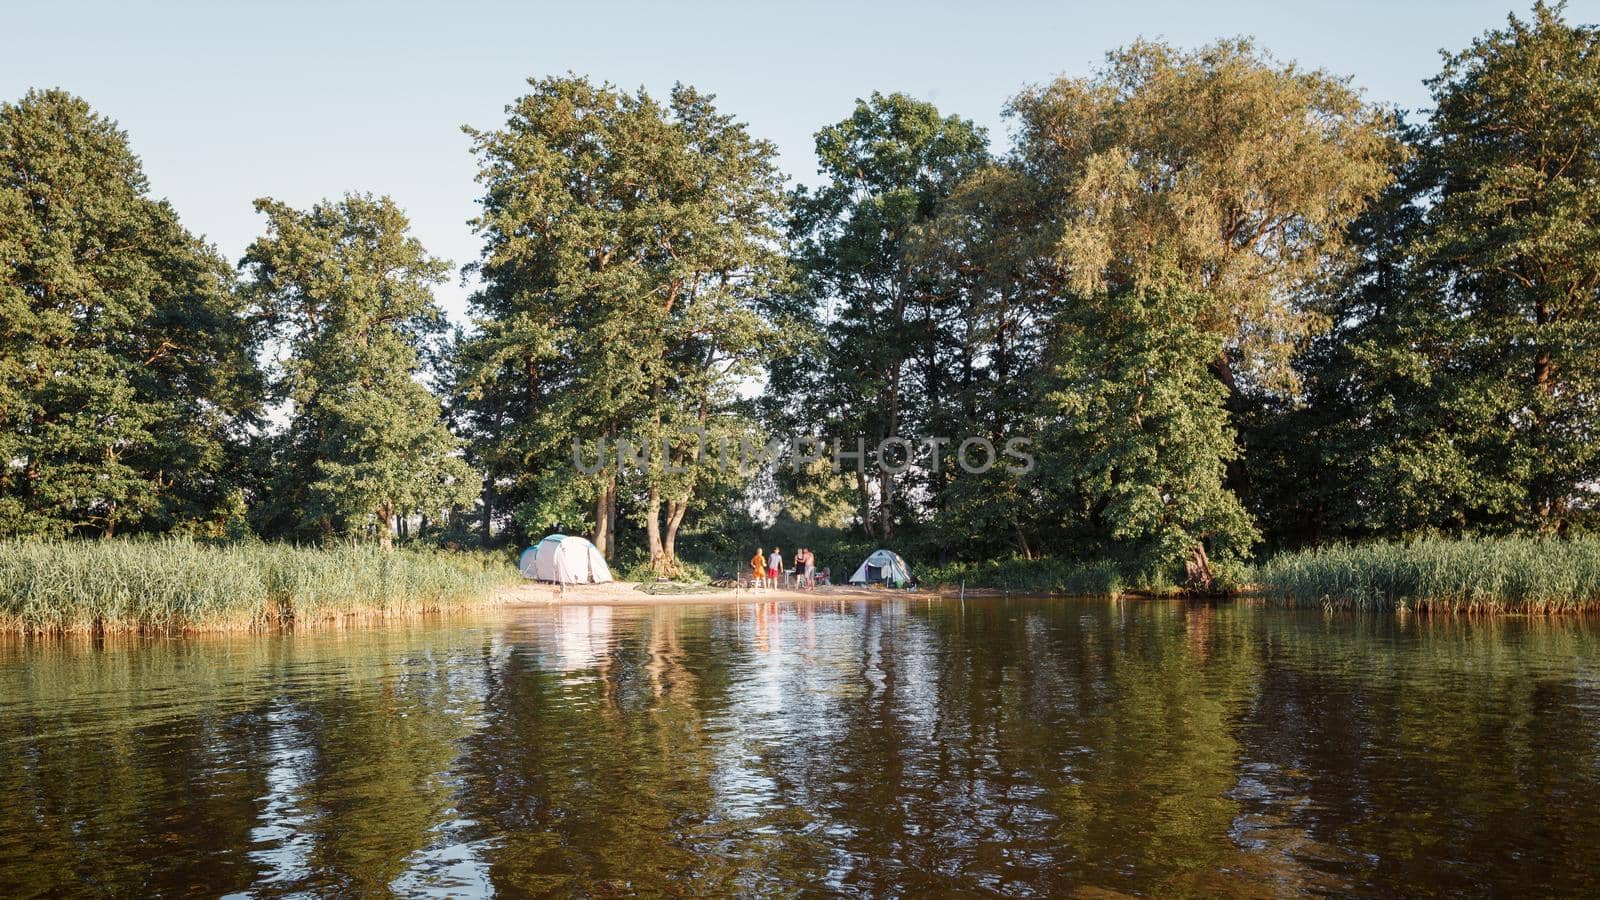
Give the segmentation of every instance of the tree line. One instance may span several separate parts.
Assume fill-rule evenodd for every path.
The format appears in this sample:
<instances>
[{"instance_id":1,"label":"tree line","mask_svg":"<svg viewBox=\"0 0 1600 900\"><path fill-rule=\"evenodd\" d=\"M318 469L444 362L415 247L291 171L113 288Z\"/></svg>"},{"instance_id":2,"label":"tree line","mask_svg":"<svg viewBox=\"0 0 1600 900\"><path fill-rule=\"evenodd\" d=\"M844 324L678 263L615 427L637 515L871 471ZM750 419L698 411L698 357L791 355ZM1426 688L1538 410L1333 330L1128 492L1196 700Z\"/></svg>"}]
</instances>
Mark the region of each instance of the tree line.
<instances>
[{"instance_id":1,"label":"tree line","mask_svg":"<svg viewBox=\"0 0 1600 900\"><path fill-rule=\"evenodd\" d=\"M1451 54L1428 84L1434 107L1413 119L1369 100L1345 77L1279 60L1247 38L1187 50L1143 40L1112 52L1092 74L1028 87L1009 101L1010 149L998 153L982 127L903 94L874 94L816 135L817 185L789 189L771 145L687 85L662 98L573 75L535 79L494 130L469 129L481 189L469 324L451 327L432 294L452 267L426 252L392 199L354 193L303 209L259 199L265 229L235 266L186 229L150 187L118 126L63 90L33 90L0 113L0 534L100 536L153 532L317 540L358 534L390 544L398 527L457 542L520 540L554 530L588 534L609 557L626 548L671 573L685 532L709 544L760 528L752 504L798 526L946 555L1111 558L1148 582L1199 581L1262 550L1340 540L1437 534L1569 534L1593 528L1600 474L1600 31L1542 3ZM714 464L707 446L812 434L877 447L896 436L950 438L899 447L894 465L771 467L755 474ZM1038 465L956 466L956 441L1028 439ZM574 466L574 454L603 440L650 448L637 465Z\"/></svg>"}]
</instances>

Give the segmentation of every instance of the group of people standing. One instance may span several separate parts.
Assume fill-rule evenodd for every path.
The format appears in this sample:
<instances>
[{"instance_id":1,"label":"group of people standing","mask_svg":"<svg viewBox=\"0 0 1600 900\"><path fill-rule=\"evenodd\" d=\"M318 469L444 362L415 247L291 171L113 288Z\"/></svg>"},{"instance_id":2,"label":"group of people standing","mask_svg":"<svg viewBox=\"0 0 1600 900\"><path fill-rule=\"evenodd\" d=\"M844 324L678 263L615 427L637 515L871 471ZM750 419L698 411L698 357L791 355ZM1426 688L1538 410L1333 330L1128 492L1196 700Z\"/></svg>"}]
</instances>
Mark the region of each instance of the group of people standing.
<instances>
[{"instance_id":1,"label":"group of people standing","mask_svg":"<svg viewBox=\"0 0 1600 900\"><path fill-rule=\"evenodd\" d=\"M784 572L784 560L780 547L775 546L771 552L770 556L764 555L762 549L758 547L750 562L752 570L752 587L777 587ZM816 570L814 553L809 548L801 548L796 551L794 562L794 572L796 576L797 586L801 589L810 589L816 586Z\"/></svg>"}]
</instances>

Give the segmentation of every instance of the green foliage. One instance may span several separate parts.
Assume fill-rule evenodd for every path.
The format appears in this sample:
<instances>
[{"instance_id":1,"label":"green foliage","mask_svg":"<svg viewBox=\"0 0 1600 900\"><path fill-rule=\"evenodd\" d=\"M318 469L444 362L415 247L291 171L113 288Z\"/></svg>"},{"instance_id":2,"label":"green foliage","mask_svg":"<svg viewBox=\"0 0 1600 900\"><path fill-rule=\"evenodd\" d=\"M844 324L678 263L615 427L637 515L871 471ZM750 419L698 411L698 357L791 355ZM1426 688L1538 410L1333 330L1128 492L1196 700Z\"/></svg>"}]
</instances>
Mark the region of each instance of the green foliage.
<instances>
[{"instance_id":1,"label":"green foliage","mask_svg":"<svg viewBox=\"0 0 1600 900\"><path fill-rule=\"evenodd\" d=\"M526 535L558 528L595 533L597 547L611 556L619 506L644 522L652 558L664 571L673 564L676 530L698 501L728 484L694 436L702 433L713 448L751 433L749 417L740 413L736 388L787 342L790 332L768 301L784 288L787 271L776 224L784 202L772 144L751 138L743 125L714 109L711 97L679 85L664 106L642 91L632 94L574 76L531 81L532 91L512 104L505 128L491 132L472 131L485 193L476 227L486 243L476 270L485 281L472 306L479 331L458 347L457 416L475 437L474 453ZM614 463L587 475L572 464L576 442L592 460L599 440L639 441L652 450L646 472L620 472Z\"/></svg>"},{"instance_id":2,"label":"green foliage","mask_svg":"<svg viewBox=\"0 0 1600 900\"><path fill-rule=\"evenodd\" d=\"M977 562L957 562L942 566L925 566L913 571L923 587L941 586L947 591L958 587L1000 589L1022 593L1055 594L1082 596L1110 596L1122 592L1129 584L1119 566L1110 560L1081 563L1054 557L1029 559L1015 557L1003 559L990 559Z\"/></svg>"},{"instance_id":3,"label":"green foliage","mask_svg":"<svg viewBox=\"0 0 1600 900\"><path fill-rule=\"evenodd\" d=\"M240 479L245 440L261 409L260 382L253 354L257 343L231 287L230 271L213 249L183 229L170 205L149 197L147 180L122 131L75 96L55 90L30 92L18 102L0 105L0 534L92 535L172 529L219 533Z\"/></svg>"},{"instance_id":4,"label":"green foliage","mask_svg":"<svg viewBox=\"0 0 1600 900\"><path fill-rule=\"evenodd\" d=\"M1020 132L1013 166L1037 185L1048 215L1036 242L1061 267L1065 290L1080 296L1142 292L1168 284L1174 276L1206 302L1191 314L1197 327L1222 337L1231 366L1225 382L1243 376L1274 383L1293 382L1288 362L1296 338L1317 332L1323 321L1296 301L1345 252L1345 227L1391 180L1390 166L1399 154L1386 111L1367 103L1345 78L1278 62L1247 39L1221 41L1191 52L1143 39L1107 55L1105 67L1089 78L1063 78L1019 94L1010 106Z\"/></svg>"},{"instance_id":5,"label":"green foliage","mask_svg":"<svg viewBox=\"0 0 1600 900\"><path fill-rule=\"evenodd\" d=\"M1107 541L1102 552L1127 561L1136 580L1164 585L1183 581L1179 564L1199 545L1220 563L1245 558L1258 536L1247 512L1225 484L1226 464L1237 456L1234 433L1223 405L1228 392L1208 365L1221 352L1221 337L1196 325L1207 298L1176 285L1085 301L1063 316L1053 367L1052 426L1041 447L1040 478L1056 495L1082 497L1078 510Z\"/></svg>"},{"instance_id":6,"label":"green foliage","mask_svg":"<svg viewBox=\"0 0 1600 900\"><path fill-rule=\"evenodd\" d=\"M959 269L940 253L917 252L920 230L929 226L961 182L989 162L986 133L967 119L943 115L932 105L901 94L877 94L858 102L851 116L816 133L815 144L823 185L794 191L790 229L804 289L792 298L796 316L821 343L773 361L767 404L784 433L836 435L848 448L859 435L871 449L887 437L950 434L959 418L994 365L983 352L1001 336L985 335L981 308L988 299L950 275ZM882 540L892 536L900 520L917 518L916 482L922 482L938 507L952 473L947 449L939 471L924 467L901 477L872 468L869 474L783 473L784 486L814 512L852 503L864 530ZM998 361L1003 380L1006 355Z\"/></svg>"},{"instance_id":7,"label":"green foliage","mask_svg":"<svg viewBox=\"0 0 1600 900\"><path fill-rule=\"evenodd\" d=\"M1431 82L1437 106L1424 138L1418 188L1431 201L1407 248L1428 276L1420 289L1434 295L1424 302L1450 324L1424 323L1431 332L1451 329L1440 360L1486 409L1476 417L1481 429L1501 429L1502 440L1486 434L1471 462L1472 469L1521 496L1506 520L1517 529L1558 530L1593 508L1600 476L1600 448L1591 437L1600 426L1600 105L1600 28L1567 26L1559 12L1540 3L1527 23L1512 17L1507 29L1488 33L1467 50L1448 58L1444 72ZM1449 408L1427 416L1441 431L1450 429Z\"/></svg>"},{"instance_id":8,"label":"green foliage","mask_svg":"<svg viewBox=\"0 0 1600 900\"><path fill-rule=\"evenodd\" d=\"M655 583L664 578L671 583L687 585L708 585L713 578L713 572L698 563L681 559L677 568L670 578L663 576L653 564L647 553L636 550L625 555L618 566L619 580L635 582L648 585Z\"/></svg>"},{"instance_id":9,"label":"green foliage","mask_svg":"<svg viewBox=\"0 0 1600 900\"><path fill-rule=\"evenodd\" d=\"M1360 221L1352 236L1366 250L1366 261L1323 304L1337 328L1299 360L1307 389L1299 403L1264 407L1256 413L1249 445L1263 463L1257 504L1280 545L1344 536L1570 531L1592 518L1600 476L1600 338L1600 62L1600 30L1564 23L1560 10L1539 4L1528 22L1516 18L1448 58L1443 73L1430 82L1437 107L1427 122L1410 133L1419 150L1393 191Z\"/></svg>"},{"instance_id":10,"label":"green foliage","mask_svg":"<svg viewBox=\"0 0 1600 900\"><path fill-rule=\"evenodd\" d=\"M738 567L756 545L809 546L839 575L880 544L918 560L1023 559L947 569L1005 585L1098 583L1064 560L1102 559L1124 584L1161 589L1179 580L1235 582L1253 547L1434 535L1582 535L1600 520L1600 31L1542 3L1445 58L1427 118L1408 128L1333 74L1279 62L1245 38L1187 51L1145 40L1110 53L1098 72L1027 88L1009 104L1015 149L997 161L981 127L901 94L873 94L815 136L821 184L787 193L771 146L688 86L661 100L576 76L535 79L496 131L470 131L483 190L472 326L449 338L432 292L449 267L425 253L392 200L354 195L304 211L261 199L268 229L242 260L243 282L150 191L123 132L70 94L39 90L0 108L0 535L330 538L374 534L387 545L395 517L426 516L429 540L476 547L556 530L591 533L606 556L638 544L652 573L679 574L679 551L714 572ZM718 448L765 440L767 433L836 436L847 451L894 436L952 438L898 472L865 471L727 471ZM954 456L963 437L1031 438L1038 466L963 473ZM625 438L646 452L641 472L609 463L585 473L573 461ZM199 618L239 614L218 589L186 606ZM1528 587L1511 606L1558 607L1563 590ZM446 408L421 383L427 366L442 363ZM288 428L260 437L264 408L285 411ZM477 498L482 527L470 535L462 511ZM779 512L765 528L751 510Z\"/></svg>"},{"instance_id":11,"label":"green foliage","mask_svg":"<svg viewBox=\"0 0 1600 900\"><path fill-rule=\"evenodd\" d=\"M392 553L375 553L370 545L338 544L316 549L257 542L216 546L183 539L141 541L0 541L0 630L35 632L239 630L314 623L347 615L385 615L437 610L458 604L487 602L494 589L515 580L516 571L497 555L398 550Z\"/></svg>"},{"instance_id":12,"label":"green foliage","mask_svg":"<svg viewBox=\"0 0 1600 900\"><path fill-rule=\"evenodd\" d=\"M278 327L289 349L278 387L293 406L293 420L272 452L270 530L305 536L375 534L388 545L393 515L417 511L433 514L473 500L478 478L458 455L458 443L442 423L439 402L417 379L421 341L441 327L443 316L432 296L432 285L444 279L447 263L427 256L400 210L390 199L354 195L301 212L269 199L257 201L257 209L268 216L268 233L251 245L242 264L253 278L248 289L263 318Z\"/></svg>"},{"instance_id":13,"label":"green foliage","mask_svg":"<svg viewBox=\"0 0 1600 900\"><path fill-rule=\"evenodd\" d=\"M1407 544L1387 542L1344 544L1274 555L1252 573L1265 597L1295 605L1385 611L1400 609L1458 612L1550 613L1600 609L1600 540L1589 538L1566 540L1523 538L1465 539L1426 538Z\"/></svg>"},{"instance_id":14,"label":"green foliage","mask_svg":"<svg viewBox=\"0 0 1600 900\"><path fill-rule=\"evenodd\" d=\"M1009 110L1019 125L1017 147L1001 172L985 175L957 205L961 215L991 222L982 264L1014 280L1013 294L1044 291L1043 383L1050 389L1035 425L1042 430L1036 477L1021 484L998 483L968 506L981 509L986 495L1022 534L1025 522L1052 535L1029 549L1116 558L1137 582L1163 585L1182 580L1186 562L1203 584L1208 553L1225 566L1246 557L1258 533L1236 494L1239 456L1226 405L1246 387L1293 384L1287 361L1297 339L1318 329L1322 319L1298 302L1309 285L1345 255L1344 227L1389 180L1389 163L1399 154L1385 116L1333 75L1280 64L1247 41L1220 42L1190 54L1143 40L1107 56L1107 65L1092 78L1061 79L1017 96Z\"/></svg>"}]
</instances>

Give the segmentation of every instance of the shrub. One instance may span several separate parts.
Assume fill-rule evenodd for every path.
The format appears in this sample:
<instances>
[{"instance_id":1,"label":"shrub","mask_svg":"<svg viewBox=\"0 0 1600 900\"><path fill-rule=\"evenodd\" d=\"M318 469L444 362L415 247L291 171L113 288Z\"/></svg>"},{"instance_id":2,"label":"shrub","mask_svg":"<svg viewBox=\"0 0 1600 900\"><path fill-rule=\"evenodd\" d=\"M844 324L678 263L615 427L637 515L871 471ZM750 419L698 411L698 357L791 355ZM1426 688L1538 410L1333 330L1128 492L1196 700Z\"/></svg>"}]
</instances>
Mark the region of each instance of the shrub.
<instances>
[{"instance_id":1,"label":"shrub","mask_svg":"<svg viewBox=\"0 0 1600 900\"><path fill-rule=\"evenodd\" d=\"M1089 596L1105 596L1120 593L1126 586L1118 566L1112 561L1077 562L1060 558L1048 557L1029 560L1021 558L994 559L977 562L957 562L942 566L927 566L915 571L920 582L929 585L942 584L952 586L963 583L969 587L994 588L1027 593L1050 593Z\"/></svg>"}]
</instances>

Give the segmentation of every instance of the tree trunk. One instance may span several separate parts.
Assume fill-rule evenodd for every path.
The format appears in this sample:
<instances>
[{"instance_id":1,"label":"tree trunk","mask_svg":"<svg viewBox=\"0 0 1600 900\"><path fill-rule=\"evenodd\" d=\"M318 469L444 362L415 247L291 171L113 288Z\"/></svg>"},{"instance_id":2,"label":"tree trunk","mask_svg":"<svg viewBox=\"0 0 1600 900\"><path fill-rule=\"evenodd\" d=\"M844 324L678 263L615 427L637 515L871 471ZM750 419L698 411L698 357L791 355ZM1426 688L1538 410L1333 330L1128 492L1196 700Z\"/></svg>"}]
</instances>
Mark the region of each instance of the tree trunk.
<instances>
[{"instance_id":1,"label":"tree trunk","mask_svg":"<svg viewBox=\"0 0 1600 900\"><path fill-rule=\"evenodd\" d=\"M1018 520L1014 516L1012 521L1019 544L1025 559L1031 561L1034 557L1024 532Z\"/></svg>"},{"instance_id":2,"label":"tree trunk","mask_svg":"<svg viewBox=\"0 0 1600 900\"><path fill-rule=\"evenodd\" d=\"M1536 355L1534 372L1536 385L1540 393L1547 396L1553 392L1552 373L1552 363L1548 349L1541 348ZM1535 324L1541 330L1552 321L1548 305L1542 296L1535 300Z\"/></svg>"},{"instance_id":3,"label":"tree trunk","mask_svg":"<svg viewBox=\"0 0 1600 900\"><path fill-rule=\"evenodd\" d=\"M1540 522L1540 531L1556 531L1560 526L1564 511L1564 501L1556 494L1555 479L1547 476L1541 484L1537 484L1533 501L1535 513ZM1535 386L1542 404L1554 393L1553 367L1549 350L1541 348L1536 355L1534 365ZM1547 433L1546 411L1542 408L1537 410L1533 418L1533 428L1541 456L1549 459ZM1535 310L1536 324L1542 327L1550 321L1546 303L1542 299L1537 301Z\"/></svg>"},{"instance_id":4,"label":"tree trunk","mask_svg":"<svg viewBox=\"0 0 1600 900\"><path fill-rule=\"evenodd\" d=\"M662 503L659 488L650 487L647 499L646 534L651 566L659 573L664 560L665 554L661 539L660 512Z\"/></svg>"},{"instance_id":5,"label":"tree trunk","mask_svg":"<svg viewBox=\"0 0 1600 900\"><path fill-rule=\"evenodd\" d=\"M493 486L492 476L485 478L481 496L482 500L483 513L481 525L481 545L486 548L491 545L492 537L492 522L495 496Z\"/></svg>"},{"instance_id":6,"label":"tree trunk","mask_svg":"<svg viewBox=\"0 0 1600 900\"><path fill-rule=\"evenodd\" d=\"M893 500L895 492L893 474L880 470L880 479L879 522L882 539L886 541L892 536L893 528ZM883 462L880 458L880 469Z\"/></svg>"},{"instance_id":7,"label":"tree trunk","mask_svg":"<svg viewBox=\"0 0 1600 900\"><path fill-rule=\"evenodd\" d=\"M877 537L874 525L870 495L864 472L864 464L859 461L856 470L856 477L863 527L868 537L873 538Z\"/></svg>"},{"instance_id":8,"label":"tree trunk","mask_svg":"<svg viewBox=\"0 0 1600 900\"><path fill-rule=\"evenodd\" d=\"M619 519L617 507L617 488L614 474L607 488L608 529L606 537L606 550L604 555L607 560L612 558L616 550L616 525Z\"/></svg>"},{"instance_id":9,"label":"tree trunk","mask_svg":"<svg viewBox=\"0 0 1600 900\"><path fill-rule=\"evenodd\" d=\"M603 481L596 500L595 511L595 528L592 537L592 542L604 558L610 559L612 555L611 526L612 500L611 496L613 489L608 473Z\"/></svg>"},{"instance_id":10,"label":"tree trunk","mask_svg":"<svg viewBox=\"0 0 1600 900\"><path fill-rule=\"evenodd\" d=\"M394 510L392 504L386 503L378 509L378 532L380 549L386 552L392 552L394 545L393 522Z\"/></svg>"},{"instance_id":11,"label":"tree trunk","mask_svg":"<svg viewBox=\"0 0 1600 900\"><path fill-rule=\"evenodd\" d=\"M669 502L666 526L663 542L663 548L666 561L673 575L677 574L678 566L675 546L676 536L689 506L689 502L686 497L683 501Z\"/></svg>"},{"instance_id":12,"label":"tree trunk","mask_svg":"<svg viewBox=\"0 0 1600 900\"><path fill-rule=\"evenodd\" d=\"M1214 589L1214 578L1207 554L1202 544L1197 544L1192 548L1190 557L1186 562L1186 587L1194 591L1208 593Z\"/></svg>"},{"instance_id":13,"label":"tree trunk","mask_svg":"<svg viewBox=\"0 0 1600 900\"><path fill-rule=\"evenodd\" d=\"M882 539L886 541L892 536L894 520L893 509L896 491L895 478L885 465L885 461L880 454L878 461L880 473L879 521ZM880 449L884 440L898 436L898 418L900 410L900 385L903 362L897 360L891 380L887 432L880 440Z\"/></svg>"},{"instance_id":14,"label":"tree trunk","mask_svg":"<svg viewBox=\"0 0 1600 900\"><path fill-rule=\"evenodd\" d=\"M676 530L688 503L681 505L674 501L665 501L667 520L665 530L662 526L661 516L664 502L658 487L652 487L648 492L646 526L651 568L657 577L672 578L678 574L675 552L675 542Z\"/></svg>"},{"instance_id":15,"label":"tree trunk","mask_svg":"<svg viewBox=\"0 0 1600 900\"><path fill-rule=\"evenodd\" d=\"M1248 475L1243 452L1238 452L1225 465L1225 484L1242 502L1249 497ZM1224 386L1227 392L1225 407L1229 406L1237 397L1239 392L1237 378L1225 350L1209 365L1213 373Z\"/></svg>"}]
</instances>

